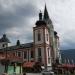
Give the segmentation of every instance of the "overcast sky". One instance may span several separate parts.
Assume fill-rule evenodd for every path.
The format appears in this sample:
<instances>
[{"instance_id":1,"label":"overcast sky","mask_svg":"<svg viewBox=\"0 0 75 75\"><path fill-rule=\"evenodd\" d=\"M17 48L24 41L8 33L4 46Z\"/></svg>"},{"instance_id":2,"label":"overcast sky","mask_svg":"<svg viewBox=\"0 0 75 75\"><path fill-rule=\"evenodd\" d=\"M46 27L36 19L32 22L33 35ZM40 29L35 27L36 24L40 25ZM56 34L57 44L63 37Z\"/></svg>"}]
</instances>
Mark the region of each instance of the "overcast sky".
<instances>
[{"instance_id":1,"label":"overcast sky","mask_svg":"<svg viewBox=\"0 0 75 75\"><path fill-rule=\"evenodd\" d=\"M33 40L33 26L35 26L35 23L38 19L38 14L41 9L42 13L44 11L45 1L46 3L46 4L48 11L50 17L53 23L55 30L57 31L60 38L60 48L63 49L74 49L75 47L75 0L36 0L38 1L34 0L0 0L0 36L1 38L3 34L6 33L10 40L12 45L15 44L17 39L19 39L21 42L22 43L32 42Z\"/></svg>"}]
</instances>

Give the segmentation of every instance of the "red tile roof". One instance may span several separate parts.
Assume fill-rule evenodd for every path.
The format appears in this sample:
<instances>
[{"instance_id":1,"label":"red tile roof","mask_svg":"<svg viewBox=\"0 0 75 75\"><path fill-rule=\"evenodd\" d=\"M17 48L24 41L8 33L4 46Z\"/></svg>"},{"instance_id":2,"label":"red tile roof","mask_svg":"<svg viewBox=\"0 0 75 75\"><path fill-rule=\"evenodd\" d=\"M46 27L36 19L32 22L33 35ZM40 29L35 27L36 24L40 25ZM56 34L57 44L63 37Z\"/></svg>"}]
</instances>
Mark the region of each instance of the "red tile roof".
<instances>
[{"instance_id":1,"label":"red tile roof","mask_svg":"<svg viewBox=\"0 0 75 75\"><path fill-rule=\"evenodd\" d=\"M35 64L35 62L25 62L23 65L23 67L27 67L32 68Z\"/></svg>"},{"instance_id":2,"label":"red tile roof","mask_svg":"<svg viewBox=\"0 0 75 75\"><path fill-rule=\"evenodd\" d=\"M6 54L8 55L4 54L0 54L0 60L8 60L17 62L18 61L22 61L22 58L14 55L12 54Z\"/></svg>"},{"instance_id":3,"label":"red tile roof","mask_svg":"<svg viewBox=\"0 0 75 75\"><path fill-rule=\"evenodd\" d=\"M70 68L68 69L72 68L75 68L75 65L73 64L61 64L63 65L58 65L58 68Z\"/></svg>"}]
</instances>

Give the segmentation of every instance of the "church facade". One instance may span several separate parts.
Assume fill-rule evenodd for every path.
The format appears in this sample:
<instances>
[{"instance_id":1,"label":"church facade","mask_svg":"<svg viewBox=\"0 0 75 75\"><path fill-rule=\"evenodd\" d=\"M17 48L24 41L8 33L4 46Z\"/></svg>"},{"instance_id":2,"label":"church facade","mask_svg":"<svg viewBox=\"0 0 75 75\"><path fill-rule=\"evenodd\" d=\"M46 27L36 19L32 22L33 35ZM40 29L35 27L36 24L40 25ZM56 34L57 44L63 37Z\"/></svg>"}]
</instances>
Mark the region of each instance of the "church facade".
<instances>
[{"instance_id":1,"label":"church facade","mask_svg":"<svg viewBox=\"0 0 75 75\"><path fill-rule=\"evenodd\" d=\"M5 34L3 36L0 40L0 59L4 59L1 57L6 57L8 60L8 58L12 61L16 61L14 60L18 61L18 58L22 60L19 60L23 63L32 62L39 62L46 68L50 68L52 65L52 63L56 62L57 58L59 62L60 61L60 57L59 42L59 38L56 31L54 31L54 27L48 13L46 6L45 5L44 14L43 16L41 11L39 14L39 19L37 22L36 20L35 27L33 27L33 42L30 43L20 44L20 41L18 40L16 45L14 46L10 46L8 45L10 42L8 38L7 38ZM1 56L1 55L5 55L6 56Z\"/></svg>"}]
</instances>

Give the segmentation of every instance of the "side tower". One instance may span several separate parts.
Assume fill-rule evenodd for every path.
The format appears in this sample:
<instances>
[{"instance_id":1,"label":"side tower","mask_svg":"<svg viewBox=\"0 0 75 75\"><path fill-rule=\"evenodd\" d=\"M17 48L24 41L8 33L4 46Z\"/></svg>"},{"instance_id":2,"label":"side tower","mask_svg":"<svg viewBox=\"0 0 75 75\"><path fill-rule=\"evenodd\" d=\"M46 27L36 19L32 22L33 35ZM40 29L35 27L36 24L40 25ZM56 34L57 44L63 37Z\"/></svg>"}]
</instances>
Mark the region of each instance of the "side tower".
<instances>
[{"instance_id":1,"label":"side tower","mask_svg":"<svg viewBox=\"0 0 75 75\"><path fill-rule=\"evenodd\" d=\"M55 44L55 46L56 50L55 48L56 54L56 63L59 63L57 64L61 63L61 57L60 50L59 37L56 31L54 31Z\"/></svg>"},{"instance_id":2,"label":"side tower","mask_svg":"<svg viewBox=\"0 0 75 75\"><path fill-rule=\"evenodd\" d=\"M47 68L50 69L51 67L51 55L50 50L51 52L50 44L50 40L49 36L48 27L46 23L42 18L42 14L40 11L39 16L39 21L36 22L36 26L34 27L33 28L34 44L35 50L35 61L38 62L42 63L46 69Z\"/></svg>"},{"instance_id":3,"label":"side tower","mask_svg":"<svg viewBox=\"0 0 75 75\"><path fill-rule=\"evenodd\" d=\"M49 36L50 40L51 53L51 56L52 60L51 60L53 64L55 62L56 58L56 51L55 44L54 31L54 27L50 18L49 19L49 15L45 4L44 15L43 20L45 21L48 27Z\"/></svg>"},{"instance_id":4,"label":"side tower","mask_svg":"<svg viewBox=\"0 0 75 75\"><path fill-rule=\"evenodd\" d=\"M3 36L0 40L0 49L8 47L8 45L10 42L8 38L7 39L6 34L3 34Z\"/></svg>"}]
</instances>

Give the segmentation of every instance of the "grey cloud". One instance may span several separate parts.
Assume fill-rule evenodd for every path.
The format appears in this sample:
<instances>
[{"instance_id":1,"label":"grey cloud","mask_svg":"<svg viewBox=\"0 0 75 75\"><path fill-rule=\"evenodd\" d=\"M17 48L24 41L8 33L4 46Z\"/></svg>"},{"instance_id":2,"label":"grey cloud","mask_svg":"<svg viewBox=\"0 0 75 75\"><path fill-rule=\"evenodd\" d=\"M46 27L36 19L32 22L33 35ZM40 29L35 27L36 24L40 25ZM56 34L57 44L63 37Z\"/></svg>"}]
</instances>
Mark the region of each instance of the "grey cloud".
<instances>
[{"instance_id":1,"label":"grey cloud","mask_svg":"<svg viewBox=\"0 0 75 75\"><path fill-rule=\"evenodd\" d=\"M16 14L18 16L25 16L26 18L36 16L37 9L38 8L31 4L27 4L23 7L19 7L15 10L17 11Z\"/></svg>"},{"instance_id":2,"label":"grey cloud","mask_svg":"<svg viewBox=\"0 0 75 75\"><path fill-rule=\"evenodd\" d=\"M23 43L27 42L32 41L32 35L33 37L31 29L32 30L31 26L30 28L30 23L32 26L31 22L34 20L31 18L35 18L37 14L38 9L36 5L35 7L34 4L29 2L27 3L23 3L23 5L18 2L17 3L15 6L14 4L14 8L11 4L9 8L8 6L9 9L5 9L4 7L0 5L1 6L0 9L0 36L2 36L2 34L6 33L10 40L13 46L13 44L15 44L17 39L20 39L22 42Z\"/></svg>"},{"instance_id":3,"label":"grey cloud","mask_svg":"<svg viewBox=\"0 0 75 75\"><path fill-rule=\"evenodd\" d=\"M4 0L2 0L2 3L1 0L0 1L0 37L3 33L7 33L8 37L11 38L13 44L17 39L19 39L23 42L21 43L32 41L33 38L32 31L33 24L35 24L36 19L38 15L36 14L38 14L38 10L43 9L45 4L43 0L38 1L32 0L6 0L6 1ZM75 7L74 9L75 5L75 1L73 0L56 0L58 1L54 0L47 0L46 3L48 11L53 22L55 30L57 31L60 38L60 41L61 49L74 48L75 48L74 44L75 44L74 38L75 40L75 35L73 34L75 31L74 24L75 26ZM8 1L9 2L5 2L7 1ZM34 17L34 22L33 20Z\"/></svg>"},{"instance_id":4,"label":"grey cloud","mask_svg":"<svg viewBox=\"0 0 75 75\"><path fill-rule=\"evenodd\" d=\"M62 44L60 47L61 50L70 49L75 49L75 42L73 42L68 40L63 43Z\"/></svg>"},{"instance_id":5,"label":"grey cloud","mask_svg":"<svg viewBox=\"0 0 75 75\"><path fill-rule=\"evenodd\" d=\"M28 3L28 4L21 6L16 6L15 9L16 9L14 13L8 12L8 14L6 9L6 13L0 14L0 32L2 32L6 30L8 30L13 27L22 27L24 25L28 25L28 23L30 19L31 18L36 16L37 9L36 8L33 4ZM22 23L26 22L25 23L25 24ZM2 11L1 10L1 12L2 12ZM25 20L25 21L24 22L24 20Z\"/></svg>"}]
</instances>

